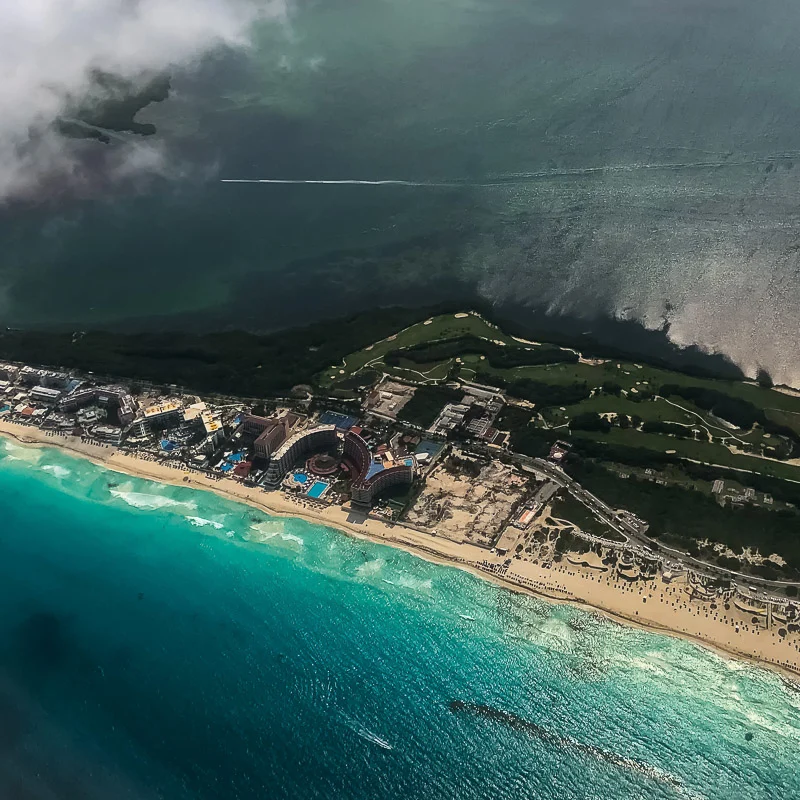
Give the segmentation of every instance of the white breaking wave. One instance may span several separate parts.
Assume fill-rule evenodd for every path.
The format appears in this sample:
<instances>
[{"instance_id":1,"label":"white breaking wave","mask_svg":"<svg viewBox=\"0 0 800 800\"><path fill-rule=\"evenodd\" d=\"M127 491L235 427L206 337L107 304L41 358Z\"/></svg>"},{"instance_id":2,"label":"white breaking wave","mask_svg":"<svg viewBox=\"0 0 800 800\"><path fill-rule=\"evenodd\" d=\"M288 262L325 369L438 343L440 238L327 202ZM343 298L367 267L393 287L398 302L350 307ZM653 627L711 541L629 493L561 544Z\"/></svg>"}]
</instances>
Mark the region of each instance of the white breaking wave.
<instances>
[{"instance_id":1,"label":"white breaking wave","mask_svg":"<svg viewBox=\"0 0 800 800\"><path fill-rule=\"evenodd\" d=\"M171 507L185 508L191 510L196 510L196 504L192 501L179 501L162 495L139 492L121 489L111 489L110 494L114 497L123 501L129 505L138 509L147 510L158 510Z\"/></svg>"},{"instance_id":2,"label":"white breaking wave","mask_svg":"<svg viewBox=\"0 0 800 800\"><path fill-rule=\"evenodd\" d=\"M23 461L28 463L35 464L39 462L43 456L42 450L38 448L19 445L7 439L3 439L2 444L9 460L16 460Z\"/></svg>"},{"instance_id":3,"label":"white breaking wave","mask_svg":"<svg viewBox=\"0 0 800 800\"><path fill-rule=\"evenodd\" d=\"M187 516L186 518L193 526L202 527L210 526L220 531L224 526L222 523L196 516Z\"/></svg>"},{"instance_id":4,"label":"white breaking wave","mask_svg":"<svg viewBox=\"0 0 800 800\"><path fill-rule=\"evenodd\" d=\"M254 541L260 543L266 543L278 537L281 541L302 547L304 546L304 540L300 537L285 530L285 524L281 521L275 522L264 522L249 526L251 531L255 531L256 535L247 537L250 541Z\"/></svg>"},{"instance_id":5,"label":"white breaking wave","mask_svg":"<svg viewBox=\"0 0 800 800\"><path fill-rule=\"evenodd\" d=\"M58 465L54 465L46 464L41 467L42 470L53 474L56 478L63 479L67 477L72 474L70 470L64 467Z\"/></svg>"},{"instance_id":6,"label":"white breaking wave","mask_svg":"<svg viewBox=\"0 0 800 800\"><path fill-rule=\"evenodd\" d=\"M421 579L406 575L400 575L396 581L396 585L416 591L423 592L430 592L432 589L432 579Z\"/></svg>"},{"instance_id":7,"label":"white breaking wave","mask_svg":"<svg viewBox=\"0 0 800 800\"><path fill-rule=\"evenodd\" d=\"M386 563L384 559L378 558L361 564L357 569L358 573L363 576L374 576L380 573L383 567Z\"/></svg>"}]
</instances>

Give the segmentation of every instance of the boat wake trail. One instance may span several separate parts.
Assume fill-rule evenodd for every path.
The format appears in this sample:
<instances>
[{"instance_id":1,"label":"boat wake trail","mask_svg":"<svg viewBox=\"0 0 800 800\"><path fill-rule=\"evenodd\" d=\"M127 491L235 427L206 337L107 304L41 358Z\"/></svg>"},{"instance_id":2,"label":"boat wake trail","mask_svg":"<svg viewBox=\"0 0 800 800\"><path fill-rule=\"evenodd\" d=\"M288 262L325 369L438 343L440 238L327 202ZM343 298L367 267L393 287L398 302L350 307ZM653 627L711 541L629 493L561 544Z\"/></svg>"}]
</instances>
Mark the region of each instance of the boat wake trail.
<instances>
[{"instance_id":1,"label":"boat wake trail","mask_svg":"<svg viewBox=\"0 0 800 800\"><path fill-rule=\"evenodd\" d=\"M357 179L280 179L276 178L258 179L243 178L221 179L221 183L291 185L335 185L420 187L437 188L486 188L525 184L554 179L589 177L601 174L608 174L657 171L673 172L690 171L715 171L730 168L739 168L751 166L760 166L778 161L795 159L800 153L776 153L768 157L761 157L708 161L652 163L642 162L544 170L532 172L518 172L489 176L483 181L458 180L418 181L394 179L367 180Z\"/></svg>"},{"instance_id":2,"label":"boat wake trail","mask_svg":"<svg viewBox=\"0 0 800 800\"><path fill-rule=\"evenodd\" d=\"M334 180L312 179L308 180L294 179L221 179L221 183L270 184L295 185L350 185L383 186L430 187L455 187L473 185L460 182L429 182L398 180L360 180L352 179Z\"/></svg>"},{"instance_id":3,"label":"boat wake trail","mask_svg":"<svg viewBox=\"0 0 800 800\"><path fill-rule=\"evenodd\" d=\"M340 716L347 726L360 737L373 744L385 750L394 750L393 746L383 738L378 735L364 726L359 722L343 712L340 712Z\"/></svg>"}]
</instances>

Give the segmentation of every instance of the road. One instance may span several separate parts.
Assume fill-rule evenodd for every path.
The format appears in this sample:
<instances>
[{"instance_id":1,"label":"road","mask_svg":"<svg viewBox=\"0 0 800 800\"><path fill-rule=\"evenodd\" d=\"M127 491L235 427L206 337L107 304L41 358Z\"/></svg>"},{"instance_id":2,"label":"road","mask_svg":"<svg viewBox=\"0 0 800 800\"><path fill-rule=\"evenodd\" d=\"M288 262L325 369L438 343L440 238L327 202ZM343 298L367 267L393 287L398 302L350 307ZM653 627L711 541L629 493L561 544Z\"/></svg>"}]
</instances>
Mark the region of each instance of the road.
<instances>
[{"instance_id":1,"label":"road","mask_svg":"<svg viewBox=\"0 0 800 800\"><path fill-rule=\"evenodd\" d=\"M634 543L648 553L662 557L666 552L683 568L692 569L711 578L735 581L741 589L744 583L748 589L745 593L754 599L765 600L775 599L768 592L780 592L780 600L785 600L784 590L789 586L800 587L799 582L770 580L726 569L693 557L682 551L668 547L649 537L635 525L618 515L616 511L584 488L561 469L558 465L540 458L535 458L507 451L508 455L514 463L534 469L568 491L620 535L625 536L629 543ZM472 447L488 456L497 458L497 450L481 444Z\"/></svg>"}]
</instances>

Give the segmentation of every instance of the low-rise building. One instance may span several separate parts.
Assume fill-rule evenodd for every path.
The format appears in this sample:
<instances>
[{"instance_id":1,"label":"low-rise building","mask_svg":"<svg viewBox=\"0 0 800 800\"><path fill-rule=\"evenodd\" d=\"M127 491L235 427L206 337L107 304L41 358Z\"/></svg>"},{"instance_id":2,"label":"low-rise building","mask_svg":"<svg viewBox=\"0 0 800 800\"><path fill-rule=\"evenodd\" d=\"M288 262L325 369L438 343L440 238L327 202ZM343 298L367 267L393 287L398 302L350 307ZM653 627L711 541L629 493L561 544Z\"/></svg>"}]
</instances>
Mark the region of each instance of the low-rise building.
<instances>
[{"instance_id":1,"label":"low-rise building","mask_svg":"<svg viewBox=\"0 0 800 800\"><path fill-rule=\"evenodd\" d=\"M56 405L61 397L62 393L59 389L40 386L34 386L30 392L30 397L33 401L47 405Z\"/></svg>"}]
</instances>

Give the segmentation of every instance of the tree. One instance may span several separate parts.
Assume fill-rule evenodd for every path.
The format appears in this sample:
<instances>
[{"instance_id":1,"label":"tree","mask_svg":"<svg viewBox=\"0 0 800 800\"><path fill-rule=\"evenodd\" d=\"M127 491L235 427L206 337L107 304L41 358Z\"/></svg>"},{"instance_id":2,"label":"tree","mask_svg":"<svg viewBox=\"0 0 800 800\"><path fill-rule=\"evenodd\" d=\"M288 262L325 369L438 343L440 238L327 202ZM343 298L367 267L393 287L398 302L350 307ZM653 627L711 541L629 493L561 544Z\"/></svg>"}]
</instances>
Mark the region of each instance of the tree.
<instances>
[{"instance_id":1,"label":"tree","mask_svg":"<svg viewBox=\"0 0 800 800\"><path fill-rule=\"evenodd\" d=\"M570 426L571 430L596 431L608 433L612 427L609 421L595 412L584 412L577 415L570 420Z\"/></svg>"},{"instance_id":2,"label":"tree","mask_svg":"<svg viewBox=\"0 0 800 800\"><path fill-rule=\"evenodd\" d=\"M763 388L771 389L774 385L774 383L769 372L762 368L761 367L758 371L756 379L757 383Z\"/></svg>"}]
</instances>

